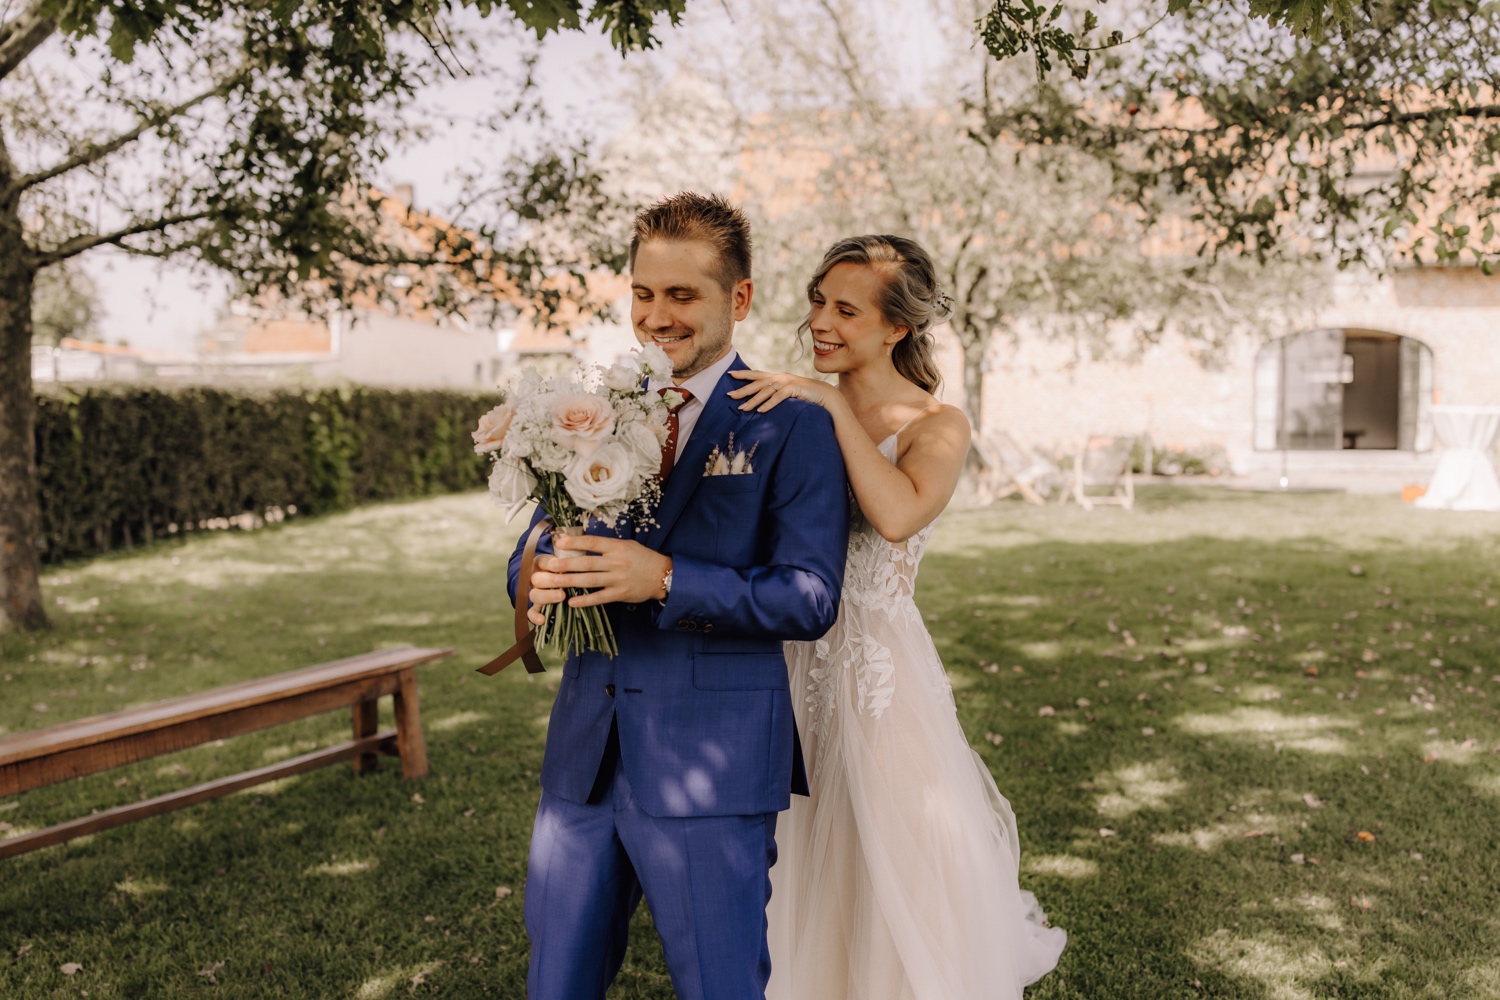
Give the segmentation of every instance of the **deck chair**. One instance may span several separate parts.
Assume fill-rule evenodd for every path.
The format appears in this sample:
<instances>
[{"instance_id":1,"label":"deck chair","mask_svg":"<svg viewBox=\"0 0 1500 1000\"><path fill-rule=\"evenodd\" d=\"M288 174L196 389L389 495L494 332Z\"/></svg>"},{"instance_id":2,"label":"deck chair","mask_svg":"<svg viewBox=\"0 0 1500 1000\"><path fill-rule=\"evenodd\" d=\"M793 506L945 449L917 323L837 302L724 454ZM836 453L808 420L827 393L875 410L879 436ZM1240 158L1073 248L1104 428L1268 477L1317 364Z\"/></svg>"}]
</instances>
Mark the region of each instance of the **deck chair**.
<instances>
[{"instance_id":1,"label":"deck chair","mask_svg":"<svg viewBox=\"0 0 1500 1000\"><path fill-rule=\"evenodd\" d=\"M1018 494L1029 503L1044 505L1060 470L1053 463L1018 444L1010 435L1002 431L974 436L973 445L984 466L980 476L979 487L987 503Z\"/></svg>"},{"instance_id":2,"label":"deck chair","mask_svg":"<svg viewBox=\"0 0 1500 1000\"><path fill-rule=\"evenodd\" d=\"M1086 440L1077 453L1073 471L1072 495L1085 510L1090 510L1099 505L1118 505L1128 510L1133 507L1134 497L1132 455L1135 439L1130 437L1092 436Z\"/></svg>"}]
</instances>

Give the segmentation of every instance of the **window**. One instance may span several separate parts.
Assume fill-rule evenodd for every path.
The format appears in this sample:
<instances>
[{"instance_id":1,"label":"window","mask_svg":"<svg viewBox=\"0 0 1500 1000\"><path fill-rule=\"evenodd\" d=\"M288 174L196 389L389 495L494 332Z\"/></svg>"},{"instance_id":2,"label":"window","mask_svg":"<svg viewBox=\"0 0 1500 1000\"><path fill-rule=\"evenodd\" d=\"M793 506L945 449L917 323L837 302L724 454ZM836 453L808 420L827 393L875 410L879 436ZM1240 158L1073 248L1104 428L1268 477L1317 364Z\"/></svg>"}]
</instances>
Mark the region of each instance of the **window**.
<instances>
[{"instance_id":1,"label":"window","mask_svg":"<svg viewBox=\"0 0 1500 1000\"><path fill-rule=\"evenodd\" d=\"M1259 450L1431 450L1433 437L1430 409L1432 390L1432 352L1425 345L1413 339L1378 331L1354 329L1322 329L1301 332L1267 344L1260 352L1255 365L1254 446Z\"/></svg>"}]
</instances>

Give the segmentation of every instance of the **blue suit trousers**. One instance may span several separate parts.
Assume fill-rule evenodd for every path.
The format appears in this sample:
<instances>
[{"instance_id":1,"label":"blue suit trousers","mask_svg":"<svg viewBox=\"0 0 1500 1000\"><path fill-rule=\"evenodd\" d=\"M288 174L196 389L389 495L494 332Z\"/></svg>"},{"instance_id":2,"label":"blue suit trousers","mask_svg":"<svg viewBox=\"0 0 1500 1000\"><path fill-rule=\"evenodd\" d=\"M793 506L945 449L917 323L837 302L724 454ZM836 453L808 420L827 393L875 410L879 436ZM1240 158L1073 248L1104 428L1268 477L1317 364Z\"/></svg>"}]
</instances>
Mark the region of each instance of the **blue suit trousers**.
<instances>
[{"instance_id":1,"label":"blue suit trousers","mask_svg":"<svg viewBox=\"0 0 1500 1000\"><path fill-rule=\"evenodd\" d=\"M762 1000L770 972L765 909L771 893L769 871L776 858L775 830L777 814L706 817L654 817L641 810L616 755L612 777L604 775L586 805L542 792L530 848L524 912L532 949L528 981L529 1000L602 1000L624 959L631 916L644 894L659 933L678 1000Z\"/></svg>"}]
</instances>

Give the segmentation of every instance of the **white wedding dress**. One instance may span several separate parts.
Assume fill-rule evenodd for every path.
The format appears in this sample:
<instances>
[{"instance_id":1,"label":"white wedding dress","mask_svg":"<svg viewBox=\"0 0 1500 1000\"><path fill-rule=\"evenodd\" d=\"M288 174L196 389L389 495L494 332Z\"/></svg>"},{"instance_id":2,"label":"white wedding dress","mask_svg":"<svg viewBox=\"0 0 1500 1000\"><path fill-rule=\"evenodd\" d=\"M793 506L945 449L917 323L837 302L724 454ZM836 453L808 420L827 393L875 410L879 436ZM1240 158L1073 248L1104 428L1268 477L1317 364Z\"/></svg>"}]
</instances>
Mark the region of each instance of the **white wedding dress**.
<instances>
[{"instance_id":1,"label":"white wedding dress","mask_svg":"<svg viewBox=\"0 0 1500 1000\"><path fill-rule=\"evenodd\" d=\"M818 641L786 643L793 699L809 776L811 797L796 796L776 828L779 858L771 872L773 893L767 910L772 971L767 1000L1020 1000L1023 987L1053 970L1066 942L1064 931L1048 927L1034 897L1018 885L1019 849L1014 814L960 728L950 684L913 599L916 573L933 525L899 545L884 540L854 509L840 615L833 629ZM888 460L896 461L896 434L878 446Z\"/></svg>"}]
</instances>

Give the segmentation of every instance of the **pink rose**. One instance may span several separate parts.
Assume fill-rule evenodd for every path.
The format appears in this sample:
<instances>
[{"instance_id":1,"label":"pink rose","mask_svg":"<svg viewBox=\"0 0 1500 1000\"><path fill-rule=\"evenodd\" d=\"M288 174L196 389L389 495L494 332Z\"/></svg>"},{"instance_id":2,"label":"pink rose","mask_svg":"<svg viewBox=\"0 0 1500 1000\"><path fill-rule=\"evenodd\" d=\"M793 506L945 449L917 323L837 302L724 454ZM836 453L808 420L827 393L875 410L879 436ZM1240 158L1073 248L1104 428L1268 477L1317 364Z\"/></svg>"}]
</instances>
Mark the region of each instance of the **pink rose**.
<instances>
[{"instance_id":1,"label":"pink rose","mask_svg":"<svg viewBox=\"0 0 1500 1000\"><path fill-rule=\"evenodd\" d=\"M558 396L552 406L553 425L552 438L556 443L582 454L590 454L606 438L614 432L615 415L607 400L602 397L586 393L569 393Z\"/></svg>"},{"instance_id":2,"label":"pink rose","mask_svg":"<svg viewBox=\"0 0 1500 1000\"><path fill-rule=\"evenodd\" d=\"M481 455L498 451L501 447L516 413L516 407L510 403L505 403L495 407L480 418L478 427L471 435L476 453Z\"/></svg>"}]
</instances>

